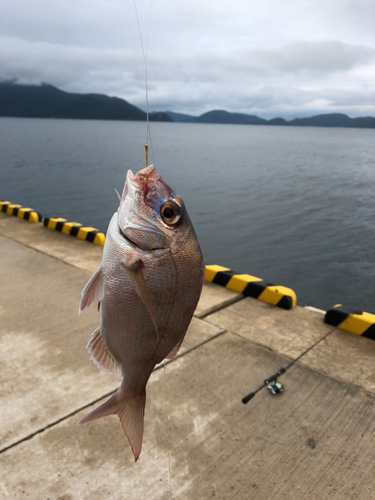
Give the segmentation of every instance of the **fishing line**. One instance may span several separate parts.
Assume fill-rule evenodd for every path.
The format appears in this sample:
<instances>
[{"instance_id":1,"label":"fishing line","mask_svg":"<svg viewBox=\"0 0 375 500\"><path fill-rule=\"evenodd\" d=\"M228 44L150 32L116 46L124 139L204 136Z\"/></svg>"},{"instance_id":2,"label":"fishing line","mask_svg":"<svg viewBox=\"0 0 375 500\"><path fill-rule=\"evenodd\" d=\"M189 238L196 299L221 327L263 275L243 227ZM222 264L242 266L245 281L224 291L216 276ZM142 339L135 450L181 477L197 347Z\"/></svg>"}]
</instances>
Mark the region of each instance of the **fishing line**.
<instances>
[{"instance_id":1,"label":"fishing line","mask_svg":"<svg viewBox=\"0 0 375 500\"><path fill-rule=\"evenodd\" d=\"M145 151L146 167L148 164L148 144L150 141L153 163L155 163L153 146L149 118L148 84L147 61L149 42L152 8L153 0L150 3L150 14L148 26L146 52L144 49L143 40L140 25L137 7L136 0L133 0L136 16L142 51L144 63L145 99L146 97L146 119L147 123ZM169 487L170 499L172 500L171 466L170 448L169 431L168 402L167 391L166 371L165 364L166 366L165 360L163 360L164 376L165 398L165 409L166 413L167 435L168 461L168 471Z\"/></svg>"},{"instance_id":2,"label":"fishing line","mask_svg":"<svg viewBox=\"0 0 375 500\"><path fill-rule=\"evenodd\" d=\"M171 471L171 464L170 449L169 428L168 407L167 385L166 374L166 363L164 358L163 362L164 374L164 378L165 400L166 419L167 429L167 437L168 459L168 471L169 485L170 499L172 500L172 492Z\"/></svg>"},{"instance_id":3,"label":"fishing line","mask_svg":"<svg viewBox=\"0 0 375 500\"><path fill-rule=\"evenodd\" d=\"M270 385L272 382L277 383L277 378L284 373L289 369L299 360L321 342L334 332L346 321L354 314L362 314L358 311L354 311L335 327L327 333L320 339L303 352L296 358L293 360L285 367L280 368L277 373L266 379L262 385L257 389L253 392L250 393L242 399L242 404L247 404L262 388L267 387L271 388ZM283 392L276 389L276 392L271 391L274 395L277 392Z\"/></svg>"},{"instance_id":4,"label":"fishing line","mask_svg":"<svg viewBox=\"0 0 375 500\"><path fill-rule=\"evenodd\" d=\"M146 146L150 141L151 148L151 152L153 160L153 164L155 162L154 157L154 153L149 120L149 112L148 89L147 61L149 42L150 28L151 24L151 20L152 6L153 0L151 0L150 7L150 14L148 28L147 41L146 50L145 52L143 41L136 2L136 0L133 0L136 16L139 34L141 45L144 63L144 76L145 88L146 110L146 123L147 121L146 130ZM147 150L146 152L146 164L147 162Z\"/></svg>"}]
</instances>

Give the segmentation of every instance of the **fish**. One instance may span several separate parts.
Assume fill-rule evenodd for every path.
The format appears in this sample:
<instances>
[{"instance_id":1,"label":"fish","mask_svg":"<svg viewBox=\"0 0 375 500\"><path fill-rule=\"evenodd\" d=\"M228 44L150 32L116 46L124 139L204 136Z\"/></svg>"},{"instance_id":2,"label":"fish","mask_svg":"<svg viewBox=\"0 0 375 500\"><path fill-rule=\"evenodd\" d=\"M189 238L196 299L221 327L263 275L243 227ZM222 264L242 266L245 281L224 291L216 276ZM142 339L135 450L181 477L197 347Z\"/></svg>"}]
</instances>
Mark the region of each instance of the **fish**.
<instances>
[{"instance_id":1,"label":"fish","mask_svg":"<svg viewBox=\"0 0 375 500\"><path fill-rule=\"evenodd\" d=\"M152 164L134 174L129 169L118 209L111 219L106 236L101 264L83 289L79 313L96 301L101 312L101 324L93 333L87 347L93 361L100 368L122 382L115 394L81 420L79 425L112 414L118 414L136 462L141 452L144 428L144 418L146 398L146 386L154 367L165 359L173 359L178 353L200 297L204 273L204 268L201 249L183 200L160 176Z\"/></svg>"}]
</instances>

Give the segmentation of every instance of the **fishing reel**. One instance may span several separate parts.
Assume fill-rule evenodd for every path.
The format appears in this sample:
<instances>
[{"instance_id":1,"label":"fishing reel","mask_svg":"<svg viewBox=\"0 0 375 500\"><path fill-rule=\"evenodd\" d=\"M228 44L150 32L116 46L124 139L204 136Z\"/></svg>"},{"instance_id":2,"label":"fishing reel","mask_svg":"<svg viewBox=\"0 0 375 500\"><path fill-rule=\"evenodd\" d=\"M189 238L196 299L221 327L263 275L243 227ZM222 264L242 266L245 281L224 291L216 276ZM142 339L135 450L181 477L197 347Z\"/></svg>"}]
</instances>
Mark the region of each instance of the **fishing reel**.
<instances>
[{"instance_id":1,"label":"fishing reel","mask_svg":"<svg viewBox=\"0 0 375 500\"><path fill-rule=\"evenodd\" d=\"M331 330L307 349L303 352L296 358L289 363L286 367L282 367L278 372L267 379L264 382L258 389L250 393L242 399L242 404L247 404L262 388L267 387L270 391L272 395L275 395L284 392L284 384L276 379L283 374L295 364L299 360L306 354L310 351L318 344L324 340L335 331L346 321L354 314L358 313L357 311L353 311L347 316L345 315L344 319L337 325ZM360 311L359 314L363 314Z\"/></svg>"},{"instance_id":2,"label":"fishing reel","mask_svg":"<svg viewBox=\"0 0 375 500\"><path fill-rule=\"evenodd\" d=\"M272 395L276 395L276 394L284 392L284 386L282 382L275 380L274 382L267 385L267 387L270 391Z\"/></svg>"}]
</instances>

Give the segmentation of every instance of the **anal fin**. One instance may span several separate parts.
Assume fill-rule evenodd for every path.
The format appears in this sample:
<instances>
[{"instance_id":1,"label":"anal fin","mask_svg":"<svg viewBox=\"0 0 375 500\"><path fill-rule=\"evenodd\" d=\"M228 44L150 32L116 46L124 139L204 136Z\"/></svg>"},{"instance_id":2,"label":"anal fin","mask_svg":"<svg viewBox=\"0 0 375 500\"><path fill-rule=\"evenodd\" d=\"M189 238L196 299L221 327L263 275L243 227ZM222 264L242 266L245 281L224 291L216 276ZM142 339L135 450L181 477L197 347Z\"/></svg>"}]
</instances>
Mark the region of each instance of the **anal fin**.
<instances>
[{"instance_id":1,"label":"anal fin","mask_svg":"<svg viewBox=\"0 0 375 500\"><path fill-rule=\"evenodd\" d=\"M93 333L91 339L87 345L91 358L98 367L104 371L111 374L116 380L122 380L123 376L121 366L119 362L114 358L108 350L103 339L100 328L99 326Z\"/></svg>"}]
</instances>

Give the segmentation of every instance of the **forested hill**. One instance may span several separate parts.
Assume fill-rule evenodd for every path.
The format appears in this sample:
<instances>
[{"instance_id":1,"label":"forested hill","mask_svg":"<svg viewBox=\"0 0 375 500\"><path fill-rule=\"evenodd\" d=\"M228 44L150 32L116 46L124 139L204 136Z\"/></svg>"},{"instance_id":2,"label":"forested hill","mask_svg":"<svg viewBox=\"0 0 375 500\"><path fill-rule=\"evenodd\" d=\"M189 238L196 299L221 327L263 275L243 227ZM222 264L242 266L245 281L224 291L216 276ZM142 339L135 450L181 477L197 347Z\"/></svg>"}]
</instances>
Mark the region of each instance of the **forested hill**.
<instances>
[{"instance_id":1,"label":"forested hill","mask_svg":"<svg viewBox=\"0 0 375 500\"><path fill-rule=\"evenodd\" d=\"M214 110L206 113L200 116L196 116L166 111L165 113L177 122L192 123L211 123L234 124L280 125L283 126L305 126L328 127L341 127L364 128L375 128L375 117L367 117L351 118L344 114L339 113L319 115L307 118L299 118L288 121L283 118L275 118L270 120L266 120L255 115L248 115L240 113L232 113L222 110Z\"/></svg>"},{"instance_id":2,"label":"forested hill","mask_svg":"<svg viewBox=\"0 0 375 500\"><path fill-rule=\"evenodd\" d=\"M146 121L146 113L139 108L120 98L107 96L103 94L82 94L65 92L49 84L33 85L24 85L12 82L0 82L0 116L7 117L52 118L88 119L107 120L125 120ZM268 120L252 115L228 112L224 110L213 110L198 116L167 111L150 113L150 121L220 124L299 126L332 127L375 128L375 117L367 117L351 118L344 114L337 113L331 114L323 114L306 118L300 118L288 121L280 117Z\"/></svg>"},{"instance_id":3,"label":"forested hill","mask_svg":"<svg viewBox=\"0 0 375 500\"><path fill-rule=\"evenodd\" d=\"M146 121L146 113L137 107L120 98L107 96L102 94L82 94L65 92L49 84L33 85L22 85L11 82L1 82L0 87L0 116L15 117L52 118L88 119L109 120L129 120ZM157 113L149 118L153 121L173 121L169 116L163 113Z\"/></svg>"}]
</instances>

